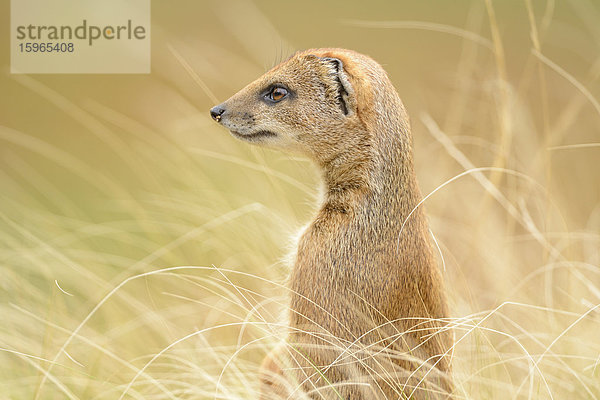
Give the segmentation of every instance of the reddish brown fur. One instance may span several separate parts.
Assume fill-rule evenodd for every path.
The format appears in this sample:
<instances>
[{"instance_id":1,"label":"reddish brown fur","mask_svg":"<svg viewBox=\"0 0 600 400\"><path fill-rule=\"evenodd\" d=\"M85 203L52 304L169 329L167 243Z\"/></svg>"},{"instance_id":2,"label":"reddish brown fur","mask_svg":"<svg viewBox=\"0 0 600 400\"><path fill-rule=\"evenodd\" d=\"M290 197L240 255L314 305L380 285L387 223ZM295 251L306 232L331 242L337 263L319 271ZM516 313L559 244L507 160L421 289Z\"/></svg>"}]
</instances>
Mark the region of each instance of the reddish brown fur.
<instances>
[{"instance_id":1,"label":"reddish brown fur","mask_svg":"<svg viewBox=\"0 0 600 400\"><path fill-rule=\"evenodd\" d=\"M299 397L302 390L311 398L376 399L406 398L412 393L414 399L446 398L452 389L449 373L452 336L442 319L448 316L442 281L431 249L428 225L422 207L415 209L421 198L413 168L412 141L408 118L400 99L384 70L370 58L352 51L339 49L313 49L298 53L243 89L222 105L225 111L221 122L241 138L257 143L300 151L315 160L322 170L325 192L320 210L300 238L289 285L292 290L290 309L290 334L286 345L275 350L264 362L262 372L262 399ZM275 105L262 102L259 92L272 83L283 83L295 94ZM341 83L349 93L343 98L349 113L344 116L337 97ZM247 136L259 130L269 130L277 135L257 139ZM340 60L343 67L340 71L332 59Z\"/></svg>"}]
</instances>

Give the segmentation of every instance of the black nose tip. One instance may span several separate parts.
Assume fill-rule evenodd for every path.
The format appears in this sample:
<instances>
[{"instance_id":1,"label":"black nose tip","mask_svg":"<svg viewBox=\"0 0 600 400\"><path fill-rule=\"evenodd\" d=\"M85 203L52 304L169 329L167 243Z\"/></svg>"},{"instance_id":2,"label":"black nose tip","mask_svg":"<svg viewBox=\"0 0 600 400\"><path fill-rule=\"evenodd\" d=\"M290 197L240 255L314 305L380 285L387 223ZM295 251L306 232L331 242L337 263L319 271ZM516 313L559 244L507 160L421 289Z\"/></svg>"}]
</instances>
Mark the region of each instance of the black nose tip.
<instances>
[{"instance_id":1,"label":"black nose tip","mask_svg":"<svg viewBox=\"0 0 600 400\"><path fill-rule=\"evenodd\" d=\"M210 114L214 121L220 122L222 115L225 111L225 109L221 106L215 106L210 110Z\"/></svg>"}]
</instances>

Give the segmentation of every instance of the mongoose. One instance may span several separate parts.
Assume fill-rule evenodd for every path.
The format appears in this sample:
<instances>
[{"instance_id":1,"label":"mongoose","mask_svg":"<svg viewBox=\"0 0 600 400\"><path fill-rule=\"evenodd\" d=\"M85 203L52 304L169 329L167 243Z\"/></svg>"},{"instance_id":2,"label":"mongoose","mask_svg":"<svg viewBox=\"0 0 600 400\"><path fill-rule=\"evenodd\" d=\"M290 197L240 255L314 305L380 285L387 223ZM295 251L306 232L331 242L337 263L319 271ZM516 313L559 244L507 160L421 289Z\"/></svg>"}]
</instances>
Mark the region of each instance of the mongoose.
<instances>
[{"instance_id":1,"label":"mongoose","mask_svg":"<svg viewBox=\"0 0 600 400\"><path fill-rule=\"evenodd\" d=\"M311 158L320 168L324 185L323 201L315 217L300 237L290 278L290 332L287 341L266 358L260 373L261 399L432 399L451 398L450 358L454 340L447 324L448 313L441 275L437 267L430 242L430 233L422 206L417 207L421 197L413 167L412 140L408 116L394 87L382 67L369 57L349 50L326 48L298 52L210 111L212 118L228 129L237 138L251 143L299 152Z\"/></svg>"}]
</instances>

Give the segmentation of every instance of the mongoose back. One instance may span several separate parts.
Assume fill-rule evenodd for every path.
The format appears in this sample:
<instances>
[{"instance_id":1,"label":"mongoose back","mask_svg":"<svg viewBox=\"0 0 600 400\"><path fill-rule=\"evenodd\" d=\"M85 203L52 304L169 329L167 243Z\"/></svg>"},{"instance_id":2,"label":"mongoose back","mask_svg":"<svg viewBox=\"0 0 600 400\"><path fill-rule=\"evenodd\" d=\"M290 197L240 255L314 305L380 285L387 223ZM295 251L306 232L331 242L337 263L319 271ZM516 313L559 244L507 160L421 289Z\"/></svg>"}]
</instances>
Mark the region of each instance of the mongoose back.
<instances>
[{"instance_id":1,"label":"mongoose back","mask_svg":"<svg viewBox=\"0 0 600 400\"><path fill-rule=\"evenodd\" d=\"M265 359L260 373L261 399L432 399L451 398L450 358L454 340L446 322L448 314L442 281L430 243L430 233L422 207L418 206L421 197L413 167L412 140L408 116L394 87L382 67L369 57L349 50L326 48L299 52L271 70L223 103L211 109L211 117L231 131L232 135L247 142L299 152L311 158L320 168L324 185L324 195L318 212L300 237L289 281L291 295L289 337Z\"/></svg>"}]
</instances>

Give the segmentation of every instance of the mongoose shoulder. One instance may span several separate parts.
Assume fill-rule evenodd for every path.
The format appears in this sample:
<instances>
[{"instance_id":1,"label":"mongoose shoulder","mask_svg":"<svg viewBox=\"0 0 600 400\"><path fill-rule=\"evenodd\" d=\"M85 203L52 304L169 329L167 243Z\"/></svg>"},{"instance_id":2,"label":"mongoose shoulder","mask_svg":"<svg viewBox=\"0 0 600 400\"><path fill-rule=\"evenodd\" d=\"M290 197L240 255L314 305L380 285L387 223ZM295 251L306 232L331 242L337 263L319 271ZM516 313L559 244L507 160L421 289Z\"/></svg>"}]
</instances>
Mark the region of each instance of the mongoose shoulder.
<instances>
[{"instance_id":1,"label":"mongoose shoulder","mask_svg":"<svg viewBox=\"0 0 600 400\"><path fill-rule=\"evenodd\" d=\"M369 57L349 50L326 48L300 51L244 88L225 102L211 109L211 116L238 138L247 142L299 152L311 158L320 167L324 184L324 196L317 214L300 238L290 279L290 332L287 341L266 358L261 375L262 399L289 398L350 399L451 398L450 357L453 341L446 319L448 315L442 280L433 255L428 225L422 207L418 207L421 196L414 173L410 124L404 106L383 68Z\"/></svg>"}]
</instances>

